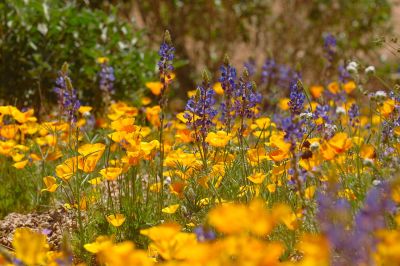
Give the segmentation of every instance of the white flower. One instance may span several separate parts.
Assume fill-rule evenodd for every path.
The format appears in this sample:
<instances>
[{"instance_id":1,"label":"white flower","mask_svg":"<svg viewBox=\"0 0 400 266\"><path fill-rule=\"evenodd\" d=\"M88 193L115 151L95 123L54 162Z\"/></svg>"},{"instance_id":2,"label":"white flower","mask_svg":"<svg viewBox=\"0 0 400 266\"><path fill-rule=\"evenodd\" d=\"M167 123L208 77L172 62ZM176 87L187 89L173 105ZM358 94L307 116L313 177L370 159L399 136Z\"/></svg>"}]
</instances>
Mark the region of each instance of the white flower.
<instances>
[{"instance_id":1,"label":"white flower","mask_svg":"<svg viewBox=\"0 0 400 266\"><path fill-rule=\"evenodd\" d=\"M320 146L319 142L315 141L316 142L311 143L310 147L311 151L314 151L318 150Z\"/></svg>"},{"instance_id":2,"label":"white flower","mask_svg":"<svg viewBox=\"0 0 400 266\"><path fill-rule=\"evenodd\" d=\"M340 114L338 115L342 114L345 114L346 112L345 108L340 106L336 108L336 114Z\"/></svg>"},{"instance_id":3,"label":"white flower","mask_svg":"<svg viewBox=\"0 0 400 266\"><path fill-rule=\"evenodd\" d=\"M369 66L365 69L365 73L368 74L374 74L375 72L375 67L373 66Z\"/></svg>"},{"instance_id":4,"label":"white flower","mask_svg":"<svg viewBox=\"0 0 400 266\"><path fill-rule=\"evenodd\" d=\"M377 186L382 183L381 182L380 180L373 180L372 184L375 186Z\"/></svg>"},{"instance_id":5,"label":"white flower","mask_svg":"<svg viewBox=\"0 0 400 266\"><path fill-rule=\"evenodd\" d=\"M302 118L312 118L313 116L314 115L310 112L304 112L306 113L301 113L300 116Z\"/></svg>"},{"instance_id":6,"label":"white flower","mask_svg":"<svg viewBox=\"0 0 400 266\"><path fill-rule=\"evenodd\" d=\"M369 158L365 158L363 161L363 165L368 166L373 166L374 162L374 160Z\"/></svg>"},{"instance_id":7,"label":"white flower","mask_svg":"<svg viewBox=\"0 0 400 266\"><path fill-rule=\"evenodd\" d=\"M351 73L357 73L358 64L355 62L353 61L351 62L347 65L346 70Z\"/></svg>"},{"instance_id":8,"label":"white flower","mask_svg":"<svg viewBox=\"0 0 400 266\"><path fill-rule=\"evenodd\" d=\"M170 185L172 180L171 181L171 177L167 176L164 181L165 186L166 185Z\"/></svg>"},{"instance_id":9,"label":"white flower","mask_svg":"<svg viewBox=\"0 0 400 266\"><path fill-rule=\"evenodd\" d=\"M375 93L375 97L378 99L384 99L388 96L387 95L385 91L378 90L380 91L378 91Z\"/></svg>"}]
</instances>

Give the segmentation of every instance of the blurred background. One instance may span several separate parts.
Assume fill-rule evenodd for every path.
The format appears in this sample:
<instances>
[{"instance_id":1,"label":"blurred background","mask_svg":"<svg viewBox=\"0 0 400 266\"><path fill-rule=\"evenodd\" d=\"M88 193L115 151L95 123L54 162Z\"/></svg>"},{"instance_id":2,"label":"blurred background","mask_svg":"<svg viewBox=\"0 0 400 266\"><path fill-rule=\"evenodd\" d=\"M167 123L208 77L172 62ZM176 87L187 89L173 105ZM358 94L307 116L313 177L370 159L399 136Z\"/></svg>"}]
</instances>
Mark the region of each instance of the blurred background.
<instances>
[{"instance_id":1,"label":"blurred background","mask_svg":"<svg viewBox=\"0 0 400 266\"><path fill-rule=\"evenodd\" d=\"M308 85L319 84L339 77L341 69L351 60L357 60L365 64L377 64L382 72L398 73L398 59L395 55L399 52L396 36L400 31L400 8L397 0L282 0L278 1L266 0L208 0L188 1L180 0L72 1L48 0L5 0L0 3L0 104L13 104L19 107L34 107L39 114L46 113L56 102L53 90L58 70L65 61L69 62L72 80L82 102L96 107L100 99L98 73L101 67L95 60L100 57L108 57L115 70L115 99L137 102L142 95L146 95L145 82L158 80L156 65L158 58L158 50L164 31L169 29L176 51L176 77L171 94L177 99L185 99L187 90L193 90L203 68L207 68L213 76L213 80L217 81L224 54L228 55L240 73L245 64L263 92L285 91L286 87L285 78L298 72ZM265 72L270 70L272 65L279 80L273 83L265 80Z\"/></svg>"}]
</instances>

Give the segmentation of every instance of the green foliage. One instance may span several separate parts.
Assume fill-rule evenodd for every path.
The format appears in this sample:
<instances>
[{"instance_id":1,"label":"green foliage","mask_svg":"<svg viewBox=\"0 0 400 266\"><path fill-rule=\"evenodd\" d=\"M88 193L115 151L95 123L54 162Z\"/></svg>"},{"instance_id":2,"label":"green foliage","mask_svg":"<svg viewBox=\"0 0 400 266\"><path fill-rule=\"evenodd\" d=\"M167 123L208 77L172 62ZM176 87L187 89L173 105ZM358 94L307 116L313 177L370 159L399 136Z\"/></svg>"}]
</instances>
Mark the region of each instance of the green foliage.
<instances>
[{"instance_id":1,"label":"green foliage","mask_svg":"<svg viewBox=\"0 0 400 266\"><path fill-rule=\"evenodd\" d=\"M117 10L113 8L108 14L100 10L92 10L86 7L81 7L72 2L64 4L63 1L38 1L7 0L0 4L0 97L6 102L20 106L34 105L40 113L47 111L43 105L49 101L55 104L55 95L52 91L58 70L65 61L70 63L72 81L83 103L95 105L101 101L98 86L97 73L101 67L96 62L96 58L104 56L109 57L111 65L115 67L117 97L128 97L132 99L136 92L141 88L143 83L154 71L156 53L147 50L142 39L142 32L134 29L131 24L118 19Z\"/></svg>"}]
</instances>

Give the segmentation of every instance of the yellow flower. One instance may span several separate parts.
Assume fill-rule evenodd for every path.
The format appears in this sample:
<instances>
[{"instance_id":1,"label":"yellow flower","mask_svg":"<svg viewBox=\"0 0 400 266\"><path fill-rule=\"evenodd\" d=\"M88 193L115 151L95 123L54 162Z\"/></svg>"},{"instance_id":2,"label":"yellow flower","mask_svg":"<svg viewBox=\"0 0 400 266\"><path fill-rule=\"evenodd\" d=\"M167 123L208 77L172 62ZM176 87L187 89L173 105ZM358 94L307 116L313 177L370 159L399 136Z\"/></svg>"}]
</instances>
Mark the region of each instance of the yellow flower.
<instances>
[{"instance_id":1,"label":"yellow flower","mask_svg":"<svg viewBox=\"0 0 400 266\"><path fill-rule=\"evenodd\" d=\"M90 184L96 186L94 185L98 185L102 183L102 181L101 177L96 177L98 178L95 178L88 180L88 184L89 182Z\"/></svg>"},{"instance_id":2,"label":"yellow flower","mask_svg":"<svg viewBox=\"0 0 400 266\"><path fill-rule=\"evenodd\" d=\"M153 126L158 127L160 126L160 119L159 114L161 111L161 109L159 105L151 107L147 107L145 112L146 114L146 118Z\"/></svg>"},{"instance_id":3,"label":"yellow flower","mask_svg":"<svg viewBox=\"0 0 400 266\"><path fill-rule=\"evenodd\" d=\"M312 199L314 196L316 190L316 186L309 186L311 187L307 187L304 192L304 195L306 199Z\"/></svg>"},{"instance_id":4,"label":"yellow flower","mask_svg":"<svg viewBox=\"0 0 400 266\"><path fill-rule=\"evenodd\" d=\"M18 169L22 169L26 167L25 166L28 164L28 160L22 160L24 161L17 162L13 164L14 167Z\"/></svg>"},{"instance_id":5,"label":"yellow flower","mask_svg":"<svg viewBox=\"0 0 400 266\"><path fill-rule=\"evenodd\" d=\"M333 94L337 94L339 92L340 88L339 84L337 82L333 82L328 85L328 90Z\"/></svg>"},{"instance_id":6,"label":"yellow flower","mask_svg":"<svg viewBox=\"0 0 400 266\"><path fill-rule=\"evenodd\" d=\"M206 142L210 144L211 146L216 147L225 147L229 141L232 137L232 135L224 131L217 131L216 133L212 132L208 133L207 137L206 138Z\"/></svg>"},{"instance_id":7,"label":"yellow flower","mask_svg":"<svg viewBox=\"0 0 400 266\"><path fill-rule=\"evenodd\" d=\"M153 94L156 95L156 96L161 94L161 91L163 87L163 84L161 82L157 81L155 82L146 82L145 85L148 89L150 89Z\"/></svg>"},{"instance_id":8,"label":"yellow flower","mask_svg":"<svg viewBox=\"0 0 400 266\"><path fill-rule=\"evenodd\" d=\"M119 227L120 226L124 223L126 218L125 217L123 214L111 214L106 217L107 221L115 227Z\"/></svg>"},{"instance_id":9,"label":"yellow flower","mask_svg":"<svg viewBox=\"0 0 400 266\"><path fill-rule=\"evenodd\" d=\"M279 100L278 106L280 109L286 111L284 110L289 110L289 106L288 104L290 100L289 98L283 98Z\"/></svg>"},{"instance_id":10,"label":"yellow flower","mask_svg":"<svg viewBox=\"0 0 400 266\"><path fill-rule=\"evenodd\" d=\"M15 232L12 244L15 250L15 257L20 260L27 265L44 265L46 257L46 253L49 248L45 235L35 232L28 228L17 228Z\"/></svg>"},{"instance_id":11,"label":"yellow flower","mask_svg":"<svg viewBox=\"0 0 400 266\"><path fill-rule=\"evenodd\" d=\"M197 92L197 90L191 90L187 92L187 96L188 98L192 98L192 97L196 96Z\"/></svg>"},{"instance_id":12,"label":"yellow flower","mask_svg":"<svg viewBox=\"0 0 400 266\"><path fill-rule=\"evenodd\" d=\"M16 136L18 132L19 126L15 124L11 124L9 125L2 125L0 129L0 136L5 138L8 139L14 139Z\"/></svg>"},{"instance_id":13,"label":"yellow flower","mask_svg":"<svg viewBox=\"0 0 400 266\"><path fill-rule=\"evenodd\" d=\"M268 183L267 188L270 193L274 193L276 190L276 184L269 184Z\"/></svg>"},{"instance_id":14,"label":"yellow flower","mask_svg":"<svg viewBox=\"0 0 400 266\"><path fill-rule=\"evenodd\" d=\"M56 170L56 175L60 178L64 180L68 180L75 174L78 169L78 164L80 156L74 156L76 157L72 157L66 160L61 164L56 166L55 172Z\"/></svg>"},{"instance_id":15,"label":"yellow flower","mask_svg":"<svg viewBox=\"0 0 400 266\"><path fill-rule=\"evenodd\" d=\"M330 265L330 245L328 240L322 235L309 234L302 236L296 248L304 255L299 265L310 266L326 266Z\"/></svg>"},{"instance_id":16,"label":"yellow flower","mask_svg":"<svg viewBox=\"0 0 400 266\"><path fill-rule=\"evenodd\" d=\"M350 82L346 82L343 86L343 88L347 94L350 94L356 87L356 85L354 81L348 81Z\"/></svg>"},{"instance_id":17,"label":"yellow flower","mask_svg":"<svg viewBox=\"0 0 400 266\"><path fill-rule=\"evenodd\" d=\"M255 173L252 175L247 177L247 179L248 179L255 184L259 184L263 183L264 179L265 181L266 175L263 173Z\"/></svg>"},{"instance_id":18,"label":"yellow flower","mask_svg":"<svg viewBox=\"0 0 400 266\"><path fill-rule=\"evenodd\" d=\"M142 105L144 105L145 106L150 104L152 100L150 99L152 98L147 97L143 97L141 100Z\"/></svg>"},{"instance_id":19,"label":"yellow flower","mask_svg":"<svg viewBox=\"0 0 400 266\"><path fill-rule=\"evenodd\" d=\"M364 159L374 159L376 156L375 150L373 146L370 144L363 144L361 147L360 153L360 157Z\"/></svg>"},{"instance_id":20,"label":"yellow flower","mask_svg":"<svg viewBox=\"0 0 400 266\"><path fill-rule=\"evenodd\" d=\"M109 62L109 59L106 57L98 57L97 60L98 63L101 64Z\"/></svg>"},{"instance_id":21,"label":"yellow flower","mask_svg":"<svg viewBox=\"0 0 400 266\"><path fill-rule=\"evenodd\" d=\"M110 181L116 180L119 175L121 175L123 169L122 168L114 167L106 167L108 168L101 169L99 172L104 178Z\"/></svg>"},{"instance_id":22,"label":"yellow flower","mask_svg":"<svg viewBox=\"0 0 400 266\"><path fill-rule=\"evenodd\" d=\"M58 184L56 184L56 178L52 176L47 176L43 178L43 182L45 183L46 187L46 188L41 190L43 193L43 191L54 192L58 188Z\"/></svg>"},{"instance_id":23,"label":"yellow flower","mask_svg":"<svg viewBox=\"0 0 400 266\"><path fill-rule=\"evenodd\" d=\"M321 96L324 90L324 87L322 86L311 86L310 91L313 97L316 98L322 97Z\"/></svg>"},{"instance_id":24,"label":"yellow flower","mask_svg":"<svg viewBox=\"0 0 400 266\"><path fill-rule=\"evenodd\" d=\"M87 251L91 253L96 254L101 251L107 249L109 249L112 244L112 240L105 236L100 236L98 237L97 237L95 242L85 244L84 247Z\"/></svg>"},{"instance_id":25,"label":"yellow flower","mask_svg":"<svg viewBox=\"0 0 400 266\"><path fill-rule=\"evenodd\" d=\"M380 108L380 112L383 116L388 117L393 111L395 107L395 101L392 99L387 99Z\"/></svg>"},{"instance_id":26,"label":"yellow flower","mask_svg":"<svg viewBox=\"0 0 400 266\"><path fill-rule=\"evenodd\" d=\"M178 209L180 205L178 204L173 204L175 205L171 205L162 209L162 212L165 213L170 214L174 214Z\"/></svg>"},{"instance_id":27,"label":"yellow flower","mask_svg":"<svg viewBox=\"0 0 400 266\"><path fill-rule=\"evenodd\" d=\"M79 147L78 151L82 156L79 157L79 163L78 168L86 173L88 173L93 172L104 151L106 146L104 144L100 143L95 143L97 144L85 144L80 147Z\"/></svg>"},{"instance_id":28,"label":"yellow flower","mask_svg":"<svg viewBox=\"0 0 400 266\"><path fill-rule=\"evenodd\" d=\"M341 153L348 150L352 145L352 139L348 137L348 135L347 134L343 132L338 132L340 133L336 133L328 142L330 146L334 149L336 153Z\"/></svg>"},{"instance_id":29,"label":"yellow flower","mask_svg":"<svg viewBox=\"0 0 400 266\"><path fill-rule=\"evenodd\" d=\"M78 110L82 115L90 114L90 112L93 108L90 106L80 106Z\"/></svg>"},{"instance_id":30,"label":"yellow flower","mask_svg":"<svg viewBox=\"0 0 400 266\"><path fill-rule=\"evenodd\" d=\"M216 82L213 86L213 91L214 89L215 93L219 95L223 95L224 93L224 91L222 87L220 82Z\"/></svg>"},{"instance_id":31,"label":"yellow flower","mask_svg":"<svg viewBox=\"0 0 400 266\"><path fill-rule=\"evenodd\" d=\"M141 234L147 236L153 241L150 245L151 249L165 260L171 260L175 259L178 260L189 259L190 257L187 253L188 249L194 248L197 244L196 235L192 233L186 233L180 232L180 226L174 223L169 224L164 224L146 229L140 231Z\"/></svg>"}]
</instances>

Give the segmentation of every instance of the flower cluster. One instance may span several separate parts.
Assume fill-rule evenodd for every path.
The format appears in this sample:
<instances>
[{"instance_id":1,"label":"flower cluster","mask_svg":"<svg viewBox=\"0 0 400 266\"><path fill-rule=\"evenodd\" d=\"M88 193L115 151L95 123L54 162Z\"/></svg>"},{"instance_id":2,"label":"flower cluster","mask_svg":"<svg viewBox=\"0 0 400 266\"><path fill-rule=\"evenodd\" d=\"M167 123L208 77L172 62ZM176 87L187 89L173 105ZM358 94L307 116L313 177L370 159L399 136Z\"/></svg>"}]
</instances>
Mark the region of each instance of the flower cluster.
<instances>
[{"instance_id":1,"label":"flower cluster","mask_svg":"<svg viewBox=\"0 0 400 266\"><path fill-rule=\"evenodd\" d=\"M73 88L72 83L68 75L68 66L65 62L60 72L59 70L58 76L56 80L56 86L53 91L58 94L58 100L61 111L61 114L65 115L67 119L70 123L75 123L77 118L76 113L80 106L80 102L77 96L77 91Z\"/></svg>"},{"instance_id":2,"label":"flower cluster","mask_svg":"<svg viewBox=\"0 0 400 266\"><path fill-rule=\"evenodd\" d=\"M172 62L174 58L175 49L172 45L172 43L169 31L165 31L164 39L160 47L159 52L160 59L157 64L158 65L158 69L160 73L160 80L162 84L171 78L171 73L174 69Z\"/></svg>"},{"instance_id":3,"label":"flower cluster","mask_svg":"<svg viewBox=\"0 0 400 266\"><path fill-rule=\"evenodd\" d=\"M233 103L232 103L235 92L237 88L236 80L237 76L236 69L231 65L227 56L225 56L224 63L220 68L221 73L221 77L218 79L221 84L222 88L224 91L224 102L220 104L221 112L221 116L220 118L222 122L226 124L230 127L232 122L233 122L234 116L231 114L234 109Z\"/></svg>"},{"instance_id":4,"label":"flower cluster","mask_svg":"<svg viewBox=\"0 0 400 266\"><path fill-rule=\"evenodd\" d=\"M215 97L214 99L215 91L211 87L210 81L206 72L203 72L203 80L201 85L197 87L197 91L196 95L190 98L187 103L185 108L186 112L185 111L184 117L187 121L188 126L192 128L196 131L204 135L209 131L210 127L214 125L213 119L218 113L214 106L216 102ZM200 137L199 135L196 135L196 139Z\"/></svg>"},{"instance_id":5,"label":"flower cluster","mask_svg":"<svg viewBox=\"0 0 400 266\"><path fill-rule=\"evenodd\" d=\"M112 95L115 93L114 88L115 77L114 73L114 69L113 67L108 65L106 61L101 64L101 69L99 73L98 72L99 80L99 86L101 91L106 95Z\"/></svg>"},{"instance_id":6,"label":"flower cluster","mask_svg":"<svg viewBox=\"0 0 400 266\"><path fill-rule=\"evenodd\" d=\"M331 34L327 34L324 38L324 51L326 59L327 59L331 64L334 59L334 58L336 51L337 41L335 37Z\"/></svg>"}]
</instances>

